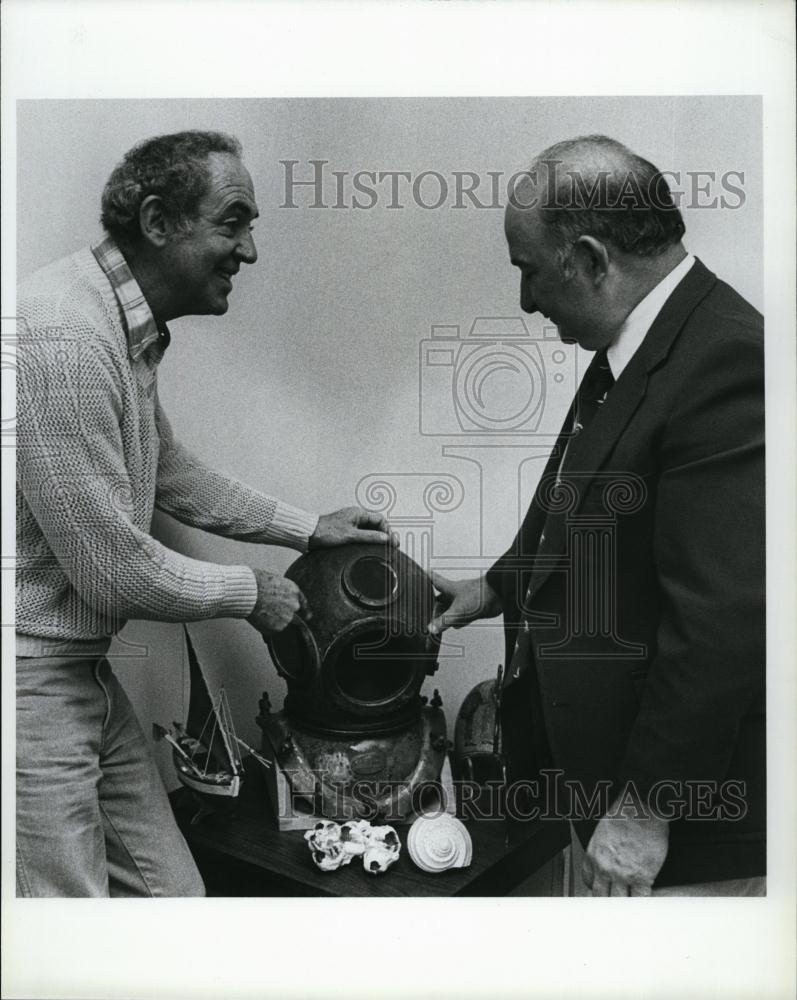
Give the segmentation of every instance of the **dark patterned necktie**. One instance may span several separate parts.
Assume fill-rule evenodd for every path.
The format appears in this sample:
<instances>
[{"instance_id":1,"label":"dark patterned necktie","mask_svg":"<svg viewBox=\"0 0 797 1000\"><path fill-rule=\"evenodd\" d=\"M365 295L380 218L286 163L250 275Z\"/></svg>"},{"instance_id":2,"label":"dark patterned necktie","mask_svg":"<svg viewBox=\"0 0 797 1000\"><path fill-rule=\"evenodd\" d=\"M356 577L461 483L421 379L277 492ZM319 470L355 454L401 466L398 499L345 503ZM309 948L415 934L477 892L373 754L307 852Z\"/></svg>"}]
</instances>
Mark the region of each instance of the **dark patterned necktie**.
<instances>
[{"instance_id":1,"label":"dark patterned necktie","mask_svg":"<svg viewBox=\"0 0 797 1000\"><path fill-rule=\"evenodd\" d=\"M615 381L608 361L607 350L603 349L596 354L576 394L571 432L573 436L581 434L598 413ZM515 649L505 676L505 684L515 680L525 672L533 657L529 617L524 613L518 634ZM557 477L557 484L566 461L568 442L559 469ZM538 546L538 552L545 541L545 532L543 529ZM526 607L530 602L530 593L526 599Z\"/></svg>"},{"instance_id":2,"label":"dark patterned necktie","mask_svg":"<svg viewBox=\"0 0 797 1000\"><path fill-rule=\"evenodd\" d=\"M607 349L603 349L596 354L580 387L577 394L573 429L580 434L590 423L602 406L609 391L614 384L615 380L608 361Z\"/></svg>"}]
</instances>

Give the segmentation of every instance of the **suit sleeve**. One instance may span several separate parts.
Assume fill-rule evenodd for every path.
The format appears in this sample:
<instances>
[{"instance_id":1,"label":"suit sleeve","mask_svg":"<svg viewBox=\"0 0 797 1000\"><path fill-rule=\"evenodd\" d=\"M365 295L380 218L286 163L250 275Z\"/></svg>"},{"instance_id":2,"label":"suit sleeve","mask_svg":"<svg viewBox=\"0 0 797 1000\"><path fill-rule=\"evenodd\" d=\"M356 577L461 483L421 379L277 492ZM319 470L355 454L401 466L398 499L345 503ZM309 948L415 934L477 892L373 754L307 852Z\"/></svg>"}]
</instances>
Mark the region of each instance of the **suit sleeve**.
<instances>
[{"instance_id":1,"label":"suit sleeve","mask_svg":"<svg viewBox=\"0 0 797 1000\"><path fill-rule=\"evenodd\" d=\"M763 339L757 331L736 328L713 350L705 349L694 378L688 379L676 401L661 441L661 470L655 502L654 555L663 609L640 709L629 738L618 778L621 782L632 781L644 793L658 780L723 780L727 775L741 719L763 695L765 660L764 586L765 582L764 395Z\"/></svg>"},{"instance_id":2,"label":"suit sleeve","mask_svg":"<svg viewBox=\"0 0 797 1000\"><path fill-rule=\"evenodd\" d=\"M521 588L520 579L522 575L517 563L517 558L516 554L522 538L522 532L519 532L512 545L491 567L485 575L486 582L501 599L504 611L508 611L519 601L518 594Z\"/></svg>"}]
</instances>

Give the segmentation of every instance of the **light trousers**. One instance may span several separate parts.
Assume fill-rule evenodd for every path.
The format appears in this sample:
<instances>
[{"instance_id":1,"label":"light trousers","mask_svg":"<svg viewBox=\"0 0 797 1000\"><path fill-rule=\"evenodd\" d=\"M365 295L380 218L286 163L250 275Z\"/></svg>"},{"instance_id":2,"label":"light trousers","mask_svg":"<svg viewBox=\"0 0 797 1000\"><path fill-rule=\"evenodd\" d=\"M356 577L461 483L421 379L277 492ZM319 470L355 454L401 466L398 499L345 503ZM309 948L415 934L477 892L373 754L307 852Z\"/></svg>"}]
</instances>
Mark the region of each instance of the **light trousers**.
<instances>
[{"instance_id":1,"label":"light trousers","mask_svg":"<svg viewBox=\"0 0 797 1000\"><path fill-rule=\"evenodd\" d=\"M17 895L41 897L174 896L204 896L204 886L188 848L175 823L167 795L130 702L104 657L89 659L62 657L17 657L17 764L16 809Z\"/></svg>"}]
</instances>

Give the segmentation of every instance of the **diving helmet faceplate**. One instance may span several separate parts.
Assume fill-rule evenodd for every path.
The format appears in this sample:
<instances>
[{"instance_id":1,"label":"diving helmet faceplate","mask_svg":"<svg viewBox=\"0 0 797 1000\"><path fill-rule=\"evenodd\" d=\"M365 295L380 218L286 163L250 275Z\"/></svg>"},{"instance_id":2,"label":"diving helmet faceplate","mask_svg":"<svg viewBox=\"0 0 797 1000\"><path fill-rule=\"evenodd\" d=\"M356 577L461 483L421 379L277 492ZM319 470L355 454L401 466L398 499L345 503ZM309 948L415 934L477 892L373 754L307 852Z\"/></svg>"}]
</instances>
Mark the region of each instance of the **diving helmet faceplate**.
<instances>
[{"instance_id":1,"label":"diving helmet faceplate","mask_svg":"<svg viewBox=\"0 0 797 1000\"><path fill-rule=\"evenodd\" d=\"M393 547L359 544L312 550L296 560L285 574L302 590L311 612L309 620L296 616L292 624L267 640L271 655L288 688L284 714L298 725L333 737L366 732L372 735L396 731L418 720L422 706L419 693L425 677L437 669L437 642L431 641L426 631L434 609L434 589L426 573L411 559Z\"/></svg>"}]
</instances>

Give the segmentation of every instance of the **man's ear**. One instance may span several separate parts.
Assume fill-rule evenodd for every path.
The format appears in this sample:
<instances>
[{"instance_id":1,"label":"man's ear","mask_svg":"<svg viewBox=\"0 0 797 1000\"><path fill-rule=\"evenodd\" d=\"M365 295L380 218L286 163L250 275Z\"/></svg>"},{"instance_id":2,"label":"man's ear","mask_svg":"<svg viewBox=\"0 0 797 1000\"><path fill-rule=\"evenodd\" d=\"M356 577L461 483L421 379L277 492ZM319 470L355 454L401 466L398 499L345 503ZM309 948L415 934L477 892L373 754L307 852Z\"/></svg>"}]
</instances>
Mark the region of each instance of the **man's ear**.
<instances>
[{"instance_id":1,"label":"man's ear","mask_svg":"<svg viewBox=\"0 0 797 1000\"><path fill-rule=\"evenodd\" d=\"M576 259L580 262L586 273L598 287L602 283L608 272L610 259L608 251L604 243L589 235L582 235L574 242Z\"/></svg>"},{"instance_id":2,"label":"man's ear","mask_svg":"<svg viewBox=\"0 0 797 1000\"><path fill-rule=\"evenodd\" d=\"M157 195L149 195L142 202L139 209L139 224L142 237L155 247L161 248L166 244L172 228L163 209L162 199Z\"/></svg>"}]
</instances>

